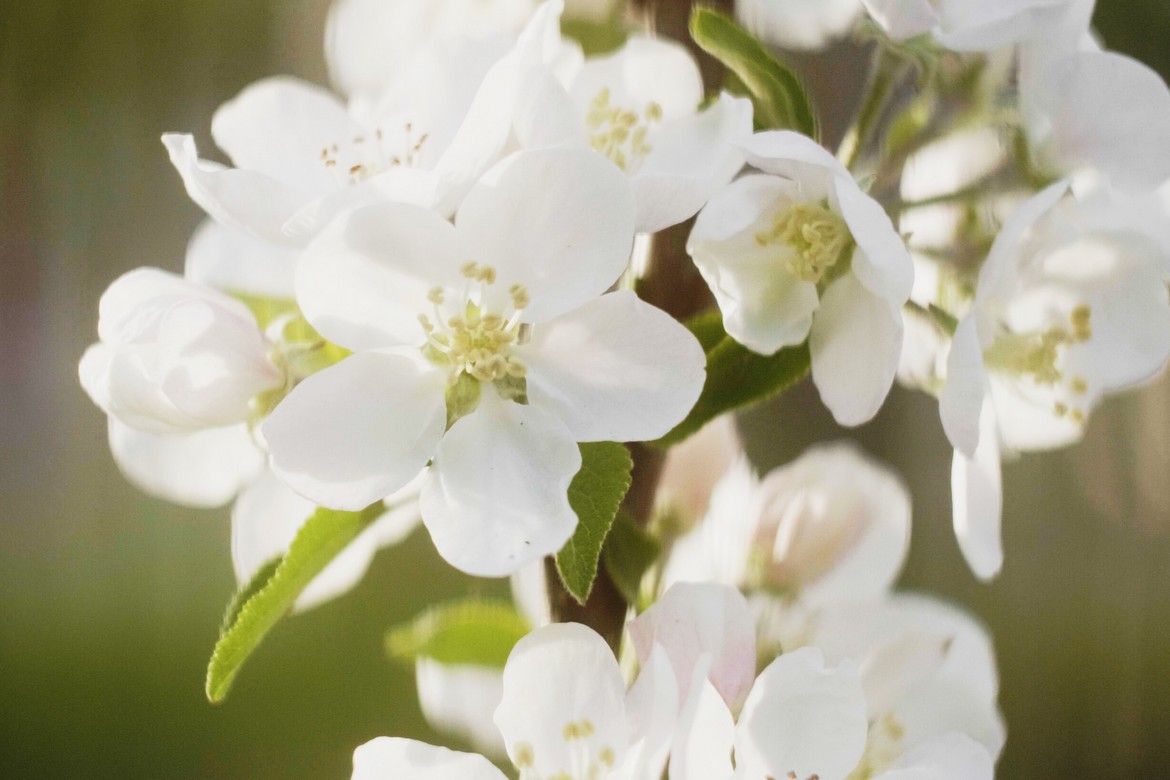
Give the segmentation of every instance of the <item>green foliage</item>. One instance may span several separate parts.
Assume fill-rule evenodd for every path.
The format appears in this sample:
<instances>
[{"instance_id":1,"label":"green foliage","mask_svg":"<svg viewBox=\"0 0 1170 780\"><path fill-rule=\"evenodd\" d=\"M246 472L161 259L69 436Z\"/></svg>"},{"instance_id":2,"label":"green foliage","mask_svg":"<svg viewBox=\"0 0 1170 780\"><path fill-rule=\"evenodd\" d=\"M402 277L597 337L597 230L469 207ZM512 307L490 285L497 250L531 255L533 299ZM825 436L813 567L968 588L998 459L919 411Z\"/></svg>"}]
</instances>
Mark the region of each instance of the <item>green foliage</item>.
<instances>
[{"instance_id":1,"label":"green foliage","mask_svg":"<svg viewBox=\"0 0 1170 780\"><path fill-rule=\"evenodd\" d=\"M225 698L240 668L275 624L289 611L304 588L365 528L383 512L383 505L379 503L358 512L345 512L319 508L301 528L284 557L265 566L237 595L227 611L224 626L209 663L206 684L206 695L211 702L218 703Z\"/></svg>"},{"instance_id":2,"label":"green foliage","mask_svg":"<svg viewBox=\"0 0 1170 780\"><path fill-rule=\"evenodd\" d=\"M612 526L619 507L631 483L632 460L628 451L622 444L610 442L580 443L582 465L569 486L568 494L570 503L579 520L575 533L556 556L557 570L567 591L582 605L587 601L597 574L602 548Z\"/></svg>"},{"instance_id":3,"label":"green foliage","mask_svg":"<svg viewBox=\"0 0 1170 780\"><path fill-rule=\"evenodd\" d=\"M446 664L471 664L502 669L515 643L528 633L531 627L512 605L502 602L462 600L429 608L409 623L394 628L387 632L384 645L388 657L412 667L417 658L427 658Z\"/></svg>"},{"instance_id":4,"label":"green foliage","mask_svg":"<svg viewBox=\"0 0 1170 780\"><path fill-rule=\"evenodd\" d=\"M605 570L628 604L636 604L642 578L662 553L662 547L655 538L638 527L636 523L625 514L618 514L602 553Z\"/></svg>"},{"instance_id":5,"label":"green foliage","mask_svg":"<svg viewBox=\"0 0 1170 780\"><path fill-rule=\"evenodd\" d=\"M783 349L770 356L754 353L723 332L721 316L717 310L700 315L686 324L705 347L707 354L707 379L699 399L686 418L667 435L654 443L661 447L667 447L681 442L698 431L708 422L721 415L765 400L789 388L806 375L810 369L810 358L807 343ZM716 327L723 337L716 339Z\"/></svg>"},{"instance_id":6,"label":"green foliage","mask_svg":"<svg viewBox=\"0 0 1170 780\"><path fill-rule=\"evenodd\" d=\"M756 127L760 129L792 129L817 140L819 131L818 121L810 99L802 84L793 71L781 63L755 38L729 18L713 10L699 6L693 11L690 22L690 35L702 49L724 64L746 89L753 103Z\"/></svg>"}]
</instances>

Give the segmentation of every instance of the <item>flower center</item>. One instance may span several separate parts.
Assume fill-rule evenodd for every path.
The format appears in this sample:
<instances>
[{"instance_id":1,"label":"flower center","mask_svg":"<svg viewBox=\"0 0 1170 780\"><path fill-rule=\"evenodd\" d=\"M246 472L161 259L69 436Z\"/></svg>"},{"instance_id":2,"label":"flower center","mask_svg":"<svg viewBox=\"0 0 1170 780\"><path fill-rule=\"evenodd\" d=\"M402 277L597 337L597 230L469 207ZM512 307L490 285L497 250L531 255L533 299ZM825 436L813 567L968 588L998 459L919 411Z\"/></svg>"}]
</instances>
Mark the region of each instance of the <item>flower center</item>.
<instances>
[{"instance_id":1,"label":"flower center","mask_svg":"<svg viewBox=\"0 0 1170 780\"><path fill-rule=\"evenodd\" d=\"M782 245L792 250L785 262L786 269L799 279L816 284L820 282L828 270L834 266L853 245L853 238L844 219L829 209L827 203L794 203L775 214L771 228L755 234L756 243L761 246Z\"/></svg>"},{"instance_id":2,"label":"flower center","mask_svg":"<svg viewBox=\"0 0 1170 780\"><path fill-rule=\"evenodd\" d=\"M1061 349L1089 341L1092 336L1090 306L1080 305L1072 309L1067 322L1052 326L1041 332L1015 333L1008 331L999 334L983 356L988 368L1007 375L1030 378L1039 385L1055 387L1064 384L1073 395L1081 396L1087 393L1089 384L1081 377L1071 377L1067 381L1057 364ZM1085 419L1083 410L1071 407L1062 400L1054 404L1053 412L1059 417L1066 417L1081 424Z\"/></svg>"},{"instance_id":3,"label":"flower center","mask_svg":"<svg viewBox=\"0 0 1170 780\"><path fill-rule=\"evenodd\" d=\"M845 780L868 780L886 771L904 753L904 727L893 715L887 713L871 723L868 730L867 742L861 762Z\"/></svg>"},{"instance_id":4,"label":"flower center","mask_svg":"<svg viewBox=\"0 0 1170 780\"><path fill-rule=\"evenodd\" d=\"M653 101L648 103L640 115L634 111L610 104L611 95L609 88L602 88L591 101L586 117L586 123L590 132L589 140L593 148L605 156L624 171L633 172L653 149L647 141L647 136L651 127L662 120L663 111L660 105Z\"/></svg>"},{"instance_id":5,"label":"flower center","mask_svg":"<svg viewBox=\"0 0 1170 780\"><path fill-rule=\"evenodd\" d=\"M377 127L369 134L356 136L348 142L335 143L323 148L320 154L321 161L341 185L358 185L373 176L396 167L415 167L428 141L428 132L418 132L411 122L407 122L399 129L387 131Z\"/></svg>"},{"instance_id":6,"label":"flower center","mask_svg":"<svg viewBox=\"0 0 1170 780\"><path fill-rule=\"evenodd\" d=\"M567 722L563 729L563 738L567 746L568 766L548 775L541 775L535 768L535 753L531 744L523 742L516 744L513 749L514 763L519 773L519 780L598 780L608 776L615 763L615 753L611 747L603 745L599 747L593 744L596 730L592 722L587 719Z\"/></svg>"},{"instance_id":7,"label":"flower center","mask_svg":"<svg viewBox=\"0 0 1170 780\"><path fill-rule=\"evenodd\" d=\"M523 285L513 285L509 290L512 312L494 313L484 310L480 304L486 299L486 290L496 282L496 271L492 268L468 262L460 269L468 283L453 314L444 314L444 307L448 304L447 293L437 286L428 293L428 300L432 305L434 318L423 313L418 318L427 338L427 353L451 367L453 379L464 373L482 382L494 382L508 378L521 379L526 375L527 365L512 352L521 335L520 315L529 302L528 293ZM472 283L479 283L478 295L473 297Z\"/></svg>"}]
</instances>

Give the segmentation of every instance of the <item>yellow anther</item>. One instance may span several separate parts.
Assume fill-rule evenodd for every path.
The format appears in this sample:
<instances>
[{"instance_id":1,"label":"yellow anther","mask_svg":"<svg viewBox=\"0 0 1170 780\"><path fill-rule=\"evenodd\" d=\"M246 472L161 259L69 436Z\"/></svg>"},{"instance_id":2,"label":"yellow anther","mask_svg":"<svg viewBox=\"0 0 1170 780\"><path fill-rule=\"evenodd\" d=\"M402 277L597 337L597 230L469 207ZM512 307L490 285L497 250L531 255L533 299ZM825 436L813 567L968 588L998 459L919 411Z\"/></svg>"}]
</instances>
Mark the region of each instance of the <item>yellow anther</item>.
<instances>
[{"instance_id":1,"label":"yellow anther","mask_svg":"<svg viewBox=\"0 0 1170 780\"><path fill-rule=\"evenodd\" d=\"M438 287L435 287L427 292L427 300L436 305L442 305L444 302L444 294L442 288Z\"/></svg>"},{"instance_id":2,"label":"yellow anther","mask_svg":"<svg viewBox=\"0 0 1170 780\"><path fill-rule=\"evenodd\" d=\"M613 749L607 746L602 748L598 755L599 762L607 767L613 767L615 760L615 755Z\"/></svg>"},{"instance_id":3,"label":"yellow anther","mask_svg":"<svg viewBox=\"0 0 1170 780\"><path fill-rule=\"evenodd\" d=\"M432 333L434 330L434 325L426 314L420 314L418 319L424 331L428 334Z\"/></svg>"},{"instance_id":4,"label":"yellow anther","mask_svg":"<svg viewBox=\"0 0 1170 780\"><path fill-rule=\"evenodd\" d=\"M757 232L754 237L757 244L763 246L779 244L787 247L793 251L786 263L787 270L804 282L819 283L828 269L835 265L853 243L853 238L843 218L831 210L826 203L795 203L775 214L771 230Z\"/></svg>"},{"instance_id":5,"label":"yellow anther","mask_svg":"<svg viewBox=\"0 0 1170 780\"><path fill-rule=\"evenodd\" d=\"M517 769L523 769L530 768L534 762L534 752L532 746L527 743L517 743L514 747L514 763Z\"/></svg>"},{"instance_id":6,"label":"yellow anther","mask_svg":"<svg viewBox=\"0 0 1170 780\"><path fill-rule=\"evenodd\" d=\"M1074 337L1079 341L1087 341L1092 337L1091 322L1091 310L1089 306L1085 305L1078 305L1072 311L1070 315L1070 321L1072 325Z\"/></svg>"},{"instance_id":7,"label":"yellow anther","mask_svg":"<svg viewBox=\"0 0 1170 780\"><path fill-rule=\"evenodd\" d=\"M1069 414L1070 419L1079 424L1083 424L1085 421L1085 417L1083 411L1079 409L1072 409Z\"/></svg>"},{"instance_id":8,"label":"yellow anther","mask_svg":"<svg viewBox=\"0 0 1170 780\"><path fill-rule=\"evenodd\" d=\"M525 286L521 284L514 284L509 288L509 292L513 306L516 310L521 310L525 308L529 305L530 301L529 295Z\"/></svg>"},{"instance_id":9,"label":"yellow anther","mask_svg":"<svg viewBox=\"0 0 1170 780\"><path fill-rule=\"evenodd\" d=\"M663 116L663 109L657 102L651 101L646 106L643 115L648 122L653 122L660 121Z\"/></svg>"},{"instance_id":10,"label":"yellow anther","mask_svg":"<svg viewBox=\"0 0 1170 780\"><path fill-rule=\"evenodd\" d=\"M487 284L494 284L496 277L496 272L494 268L486 266L482 266L479 270L476 276L476 280Z\"/></svg>"},{"instance_id":11,"label":"yellow anther","mask_svg":"<svg viewBox=\"0 0 1170 780\"><path fill-rule=\"evenodd\" d=\"M662 121L662 107L654 102L648 103L640 116L636 111L610 105L610 91L604 87L594 96L586 115L586 123L592 132L589 141L594 148L624 170L639 164L653 149L647 141L649 125Z\"/></svg>"},{"instance_id":12,"label":"yellow anther","mask_svg":"<svg viewBox=\"0 0 1170 780\"><path fill-rule=\"evenodd\" d=\"M1078 377L1074 377L1069 384L1070 389L1076 394L1082 395L1088 392L1088 385L1085 379Z\"/></svg>"},{"instance_id":13,"label":"yellow anther","mask_svg":"<svg viewBox=\"0 0 1170 780\"><path fill-rule=\"evenodd\" d=\"M468 261L460 266L460 271L461 275L469 279L476 279L479 272L479 265L474 261Z\"/></svg>"},{"instance_id":14,"label":"yellow anther","mask_svg":"<svg viewBox=\"0 0 1170 780\"><path fill-rule=\"evenodd\" d=\"M1054 411L1057 417L1063 418L1068 414L1069 410L1068 406L1061 402L1056 402L1054 405Z\"/></svg>"}]
</instances>

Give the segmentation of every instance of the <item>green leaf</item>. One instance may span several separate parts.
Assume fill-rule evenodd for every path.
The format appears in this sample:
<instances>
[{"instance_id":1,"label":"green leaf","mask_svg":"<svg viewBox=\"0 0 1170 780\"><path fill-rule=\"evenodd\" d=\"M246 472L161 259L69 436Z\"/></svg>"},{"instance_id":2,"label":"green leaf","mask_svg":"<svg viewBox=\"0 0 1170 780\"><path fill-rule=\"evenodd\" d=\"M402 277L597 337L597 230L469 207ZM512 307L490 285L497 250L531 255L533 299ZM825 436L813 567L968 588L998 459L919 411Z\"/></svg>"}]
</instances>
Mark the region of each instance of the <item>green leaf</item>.
<instances>
[{"instance_id":1,"label":"green leaf","mask_svg":"<svg viewBox=\"0 0 1170 780\"><path fill-rule=\"evenodd\" d=\"M655 442L656 446L667 447L679 443L700 430L708 422L725 413L763 401L787 389L806 376L810 368L810 358L807 343L783 349L769 357L753 352L726 335L715 343L712 319L717 313L700 315L688 323L688 327L705 346L714 343L707 351L707 379L699 399L686 418L667 435Z\"/></svg>"},{"instance_id":2,"label":"green leaf","mask_svg":"<svg viewBox=\"0 0 1170 780\"><path fill-rule=\"evenodd\" d=\"M237 620L244 605L266 585L272 577L282 560L284 556L277 556L260 567L252 577L250 581L235 593L229 603L221 622L220 631L221 636L228 631Z\"/></svg>"},{"instance_id":3,"label":"green leaf","mask_svg":"<svg viewBox=\"0 0 1170 780\"><path fill-rule=\"evenodd\" d=\"M758 41L728 17L713 10L699 6L693 11L690 22L690 35L700 47L727 67L746 88L753 103L757 129L791 129L813 138L818 138L819 128L814 108L801 82L791 69L782 64Z\"/></svg>"},{"instance_id":4,"label":"green leaf","mask_svg":"<svg viewBox=\"0 0 1170 780\"><path fill-rule=\"evenodd\" d=\"M636 523L625 514L618 514L603 550L602 557L605 570L628 604L635 604L639 594L642 578L662 553L662 547L655 538L638 527Z\"/></svg>"},{"instance_id":5,"label":"green leaf","mask_svg":"<svg viewBox=\"0 0 1170 780\"><path fill-rule=\"evenodd\" d=\"M380 502L359 512L345 512L319 508L298 532L286 555L277 562L267 578L262 580L263 570L237 596L229 607L225 624L210 660L206 684L206 693L209 700L216 704L224 699L242 665L270 630L292 607L296 599L313 578L365 528L385 510Z\"/></svg>"},{"instance_id":6,"label":"green leaf","mask_svg":"<svg viewBox=\"0 0 1170 780\"><path fill-rule=\"evenodd\" d=\"M384 644L389 658L412 665L420 656L446 664L471 664L502 669L513 647L532 628L510 603L475 600L465 600L432 607L408 623L387 631Z\"/></svg>"},{"instance_id":7,"label":"green leaf","mask_svg":"<svg viewBox=\"0 0 1170 780\"><path fill-rule=\"evenodd\" d=\"M610 442L596 442L579 444L582 458L582 465L568 488L569 503L580 520L574 534L556 556L557 570L568 592L582 605L587 600L596 577L602 548L618 510L619 506L630 486L633 463L628 450L621 444Z\"/></svg>"}]
</instances>

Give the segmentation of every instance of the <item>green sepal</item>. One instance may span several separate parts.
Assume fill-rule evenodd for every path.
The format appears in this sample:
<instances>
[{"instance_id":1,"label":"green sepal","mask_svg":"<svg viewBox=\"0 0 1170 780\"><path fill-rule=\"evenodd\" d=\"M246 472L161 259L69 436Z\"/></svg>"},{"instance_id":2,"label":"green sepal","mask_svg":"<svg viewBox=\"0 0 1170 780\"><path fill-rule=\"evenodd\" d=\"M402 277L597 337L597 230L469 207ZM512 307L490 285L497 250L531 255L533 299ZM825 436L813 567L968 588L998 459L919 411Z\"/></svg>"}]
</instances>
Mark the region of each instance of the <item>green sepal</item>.
<instances>
[{"instance_id":1,"label":"green sepal","mask_svg":"<svg viewBox=\"0 0 1170 780\"><path fill-rule=\"evenodd\" d=\"M633 462L625 446L611 441L579 444L583 464L570 485L568 491L569 503L579 519L578 525L573 535L556 556L556 566L565 588L579 603L584 604L590 595L597 574L602 548L609 533L620 505L631 485Z\"/></svg>"},{"instance_id":2,"label":"green sepal","mask_svg":"<svg viewBox=\"0 0 1170 780\"><path fill-rule=\"evenodd\" d=\"M463 371L453 383L449 384L445 392L446 410L447 415L446 428L450 429L459 419L471 413L477 408L482 392L481 382Z\"/></svg>"},{"instance_id":3,"label":"green sepal","mask_svg":"<svg viewBox=\"0 0 1170 780\"><path fill-rule=\"evenodd\" d=\"M697 432L708 422L722 415L766 400L789 388L807 375L812 365L807 343L782 349L770 356L760 355L741 345L724 332L721 339L715 340L715 328L723 332L721 313L716 310L699 315L687 323L688 329L707 347L707 374L705 384L697 402L686 418L669 433L653 444L663 448L678 444Z\"/></svg>"},{"instance_id":4,"label":"green sepal","mask_svg":"<svg viewBox=\"0 0 1170 780\"><path fill-rule=\"evenodd\" d=\"M206 694L210 702L217 703L224 699L241 667L271 629L292 607L303 590L352 540L385 510L380 502L358 512L346 512L319 508L299 530L286 555L264 567L241 591L229 606L224 625L211 657L207 673Z\"/></svg>"},{"instance_id":5,"label":"green sepal","mask_svg":"<svg viewBox=\"0 0 1170 780\"><path fill-rule=\"evenodd\" d=\"M413 669L416 659L425 658L446 664L476 665L502 669L513 647L532 628L510 603L473 599L457 601L431 607L409 622L388 630L383 644L388 657Z\"/></svg>"},{"instance_id":6,"label":"green sepal","mask_svg":"<svg viewBox=\"0 0 1170 780\"><path fill-rule=\"evenodd\" d=\"M655 538L643 530L627 515L618 513L602 553L602 561L607 573L628 604L636 604L644 575L658 559L662 552L662 546Z\"/></svg>"},{"instance_id":7,"label":"green sepal","mask_svg":"<svg viewBox=\"0 0 1170 780\"><path fill-rule=\"evenodd\" d=\"M753 104L756 129L791 129L815 139L819 138L818 120L810 99L800 80L791 69L782 64L757 40L728 17L711 9L700 6L693 10L690 21L690 35L699 46L729 69L746 89Z\"/></svg>"}]
</instances>

